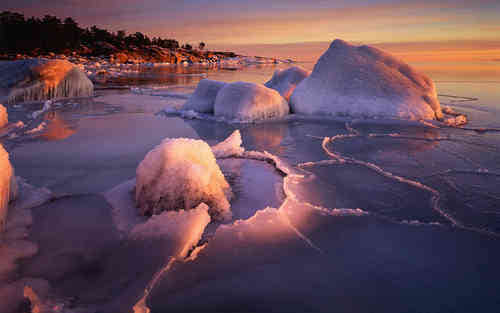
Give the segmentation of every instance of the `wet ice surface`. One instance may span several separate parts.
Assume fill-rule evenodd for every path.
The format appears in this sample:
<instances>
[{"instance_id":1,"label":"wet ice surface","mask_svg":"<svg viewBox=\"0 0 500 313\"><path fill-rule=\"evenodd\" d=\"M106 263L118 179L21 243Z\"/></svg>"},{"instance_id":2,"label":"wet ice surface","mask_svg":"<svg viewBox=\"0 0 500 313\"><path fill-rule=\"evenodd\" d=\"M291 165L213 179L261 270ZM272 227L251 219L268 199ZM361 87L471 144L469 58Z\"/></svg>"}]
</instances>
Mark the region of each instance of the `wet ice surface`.
<instances>
[{"instance_id":1,"label":"wet ice surface","mask_svg":"<svg viewBox=\"0 0 500 313\"><path fill-rule=\"evenodd\" d=\"M38 187L46 187L56 194L52 201L34 209L30 239L38 245L38 254L22 262L17 276L47 279L52 287L52 297L65 303L68 310L80 308L102 312L128 312L143 295L142 289L153 286L144 301L152 312L247 312L262 311L285 312L447 312L497 312L500 306L495 288L499 279L500 191L500 133L471 131L395 122L294 120L238 125L154 115L166 105L179 106L194 88L176 85L163 88L144 86L132 93L108 91L93 99L67 101L40 117L47 125L45 129L28 137L4 140L17 175ZM213 145L225 139L236 129L240 130L246 151L266 151L279 158L290 171L281 168L268 159L230 158L217 161L236 195L231 204L234 217L229 223L208 225L199 243L195 233L191 240L179 241L168 235L159 240L131 240L124 237L113 218L113 205L128 206L133 213L132 190L136 167L146 154L165 137L200 138ZM495 86L485 86L485 98L481 98L481 89L469 88L465 95L461 84L437 85L440 93L480 98L474 101L449 103L456 111L469 114L470 127L498 127ZM240 72L242 80L267 81L273 70ZM118 203L111 201L102 194L117 186L125 186ZM210 73L212 79L238 80L238 71ZM201 212L197 223L181 218L187 230L196 232L204 224ZM127 229L144 222L144 218L133 220L131 214ZM188 257L174 252L174 247L189 248ZM121 263L116 272L106 270L114 262ZM140 274L139 285L130 283ZM127 308L116 306L120 298Z\"/></svg>"}]
</instances>

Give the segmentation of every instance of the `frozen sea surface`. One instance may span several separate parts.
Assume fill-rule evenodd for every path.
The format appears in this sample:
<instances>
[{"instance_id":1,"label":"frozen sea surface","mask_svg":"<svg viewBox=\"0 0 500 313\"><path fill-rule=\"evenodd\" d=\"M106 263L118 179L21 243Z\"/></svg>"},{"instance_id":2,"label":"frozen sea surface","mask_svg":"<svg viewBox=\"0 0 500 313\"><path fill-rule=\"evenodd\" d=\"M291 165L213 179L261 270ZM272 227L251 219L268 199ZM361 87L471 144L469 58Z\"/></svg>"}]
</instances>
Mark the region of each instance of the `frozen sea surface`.
<instances>
[{"instance_id":1,"label":"frozen sea surface","mask_svg":"<svg viewBox=\"0 0 500 313\"><path fill-rule=\"evenodd\" d=\"M52 201L33 209L33 222L29 239L38 245L38 254L21 262L16 276L46 279L50 284L52 301L64 303L68 312L131 312L133 304L138 312L146 306L156 312L499 312L500 303L497 291L500 276L500 131L499 84L490 82L437 82L441 102L470 117L466 129L430 127L426 125L393 121L295 119L252 124L236 124L169 117L156 113L168 106L180 106L194 89L196 81L204 77L227 81L244 80L263 83L271 77L275 67L251 67L238 70L228 69L213 71L193 69L193 76L180 76L179 80L150 83L154 73L143 74L150 80L132 90L102 90L96 98L64 101L39 117L38 123L45 122L44 129L14 138L2 137L17 175L38 187L46 187L54 193ZM131 240L120 235L112 216L114 203L107 203L104 193L128 181L134 178L137 165L151 149L166 137L200 138L212 145L225 139L236 129L240 130L247 157L220 159L218 163L236 195L231 202L234 218L225 224L208 224L199 243L173 241L190 251L187 255L172 253L171 238ZM26 111L39 109L36 104L22 108L10 108L9 116L21 120ZM118 278L106 269L118 259L120 263ZM138 274L143 286L131 283ZM122 193L121 203L127 203L127 193ZM190 232L198 229L186 224ZM204 227L201 220L195 227Z\"/></svg>"}]
</instances>

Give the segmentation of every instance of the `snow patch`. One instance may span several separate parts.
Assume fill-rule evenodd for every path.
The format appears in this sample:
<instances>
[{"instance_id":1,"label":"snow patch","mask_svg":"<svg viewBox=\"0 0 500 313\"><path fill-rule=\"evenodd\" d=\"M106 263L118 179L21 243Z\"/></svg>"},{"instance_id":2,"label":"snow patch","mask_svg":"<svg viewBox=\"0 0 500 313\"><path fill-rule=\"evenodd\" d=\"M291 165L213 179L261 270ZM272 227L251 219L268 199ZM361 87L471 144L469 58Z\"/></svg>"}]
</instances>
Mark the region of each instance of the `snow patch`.
<instances>
[{"instance_id":1,"label":"snow patch","mask_svg":"<svg viewBox=\"0 0 500 313\"><path fill-rule=\"evenodd\" d=\"M241 156L245 150L242 146L242 141L241 134L239 130L235 130L228 138L214 146L212 146L212 150L216 158L225 158L237 156Z\"/></svg>"},{"instance_id":2,"label":"snow patch","mask_svg":"<svg viewBox=\"0 0 500 313\"><path fill-rule=\"evenodd\" d=\"M4 230L6 222L8 211L9 202L15 198L17 188L17 184L15 180L14 170L10 162L8 153L4 148L2 144L0 144L0 237Z\"/></svg>"}]
</instances>

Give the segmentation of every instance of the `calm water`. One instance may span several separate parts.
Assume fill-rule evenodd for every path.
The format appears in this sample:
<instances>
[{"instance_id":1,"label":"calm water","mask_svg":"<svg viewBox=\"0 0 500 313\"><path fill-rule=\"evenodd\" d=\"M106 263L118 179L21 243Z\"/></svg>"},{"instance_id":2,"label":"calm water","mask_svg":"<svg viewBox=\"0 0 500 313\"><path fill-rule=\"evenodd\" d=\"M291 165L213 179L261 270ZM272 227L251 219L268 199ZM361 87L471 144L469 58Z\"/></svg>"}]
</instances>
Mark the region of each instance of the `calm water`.
<instances>
[{"instance_id":1,"label":"calm water","mask_svg":"<svg viewBox=\"0 0 500 313\"><path fill-rule=\"evenodd\" d=\"M482 132L450 128L440 129L405 123L377 123L357 120L346 122L300 120L244 125L231 125L198 120L187 120L155 114L167 104L183 101L182 94L190 94L201 78L234 81L264 82L271 77L275 66L214 69L200 67L156 69L142 72L131 79L114 84L139 85L142 96L124 91L100 90L96 98L85 101L69 101L44 116L48 128L29 139L15 139L6 142L16 173L34 184L68 196L35 209L32 238L40 246L40 254L24 263L20 275L48 279L59 297L76 297L75 305L106 311L108 300L96 296L92 282L99 281L105 263L116 259L114 251L129 268L131 277L145 265L119 248L122 243L113 230L109 206L101 194L135 176L135 169L146 153L166 137L202 138L212 144L224 139L236 129L240 129L246 150L267 151L283 160L297 176L286 186L294 197L281 206L284 196L282 174L269 164L255 161L231 164L238 174L232 178L237 190L233 205L241 222L215 234L194 261L175 263L154 288L147 302L153 312L441 312L499 312L500 304L497 290L500 279L500 132ZM500 83L465 77L430 73L436 81L442 103L468 115L470 128L500 128ZM279 232L281 226L269 210L255 218L255 212L279 206L292 228ZM158 245L144 252L144 259L158 258Z\"/></svg>"}]
</instances>

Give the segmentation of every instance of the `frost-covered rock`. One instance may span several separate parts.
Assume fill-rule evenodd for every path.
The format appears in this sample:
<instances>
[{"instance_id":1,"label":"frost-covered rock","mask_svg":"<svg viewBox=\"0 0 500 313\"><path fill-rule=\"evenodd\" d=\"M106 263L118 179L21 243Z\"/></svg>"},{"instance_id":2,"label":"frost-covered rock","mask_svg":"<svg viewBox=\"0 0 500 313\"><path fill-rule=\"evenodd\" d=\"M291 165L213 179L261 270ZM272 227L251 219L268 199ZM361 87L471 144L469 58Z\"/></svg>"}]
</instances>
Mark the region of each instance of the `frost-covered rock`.
<instances>
[{"instance_id":1,"label":"frost-covered rock","mask_svg":"<svg viewBox=\"0 0 500 313\"><path fill-rule=\"evenodd\" d=\"M7 152L0 143L0 233L2 233L5 225L8 212L8 206L10 201L14 199L17 191L17 186L14 174L14 171L9 160L9 156Z\"/></svg>"},{"instance_id":2,"label":"frost-covered rock","mask_svg":"<svg viewBox=\"0 0 500 313\"><path fill-rule=\"evenodd\" d=\"M192 95L182 107L183 110L191 110L202 113L214 113L214 105L218 92L227 84L224 82L216 81L214 80L204 79L199 82L196 89Z\"/></svg>"},{"instance_id":3,"label":"frost-covered rock","mask_svg":"<svg viewBox=\"0 0 500 313\"><path fill-rule=\"evenodd\" d=\"M68 61L62 60L34 59L29 59L0 63L0 89L5 89L8 94L8 102L32 101L70 97L87 97L93 95L93 84L81 69Z\"/></svg>"},{"instance_id":4,"label":"frost-covered rock","mask_svg":"<svg viewBox=\"0 0 500 313\"><path fill-rule=\"evenodd\" d=\"M266 87L276 90L289 102L290 97L298 84L303 80L310 75L310 72L303 69L297 66L294 66L287 69L279 69L275 71L271 79L267 82L265 84Z\"/></svg>"},{"instance_id":5,"label":"frost-covered rock","mask_svg":"<svg viewBox=\"0 0 500 313\"><path fill-rule=\"evenodd\" d=\"M244 82L237 82L228 84L219 91L215 100L214 113L216 117L222 117L228 120L247 121L263 120L268 119L282 117L289 113L289 109L288 102L275 90L271 89L259 84Z\"/></svg>"},{"instance_id":6,"label":"frost-covered rock","mask_svg":"<svg viewBox=\"0 0 500 313\"><path fill-rule=\"evenodd\" d=\"M213 152L207 143L201 140L197 140L182 138L171 139L167 138L147 154L143 161L139 165L136 172L136 191L135 198L140 214L145 215L159 214L163 211L172 210L191 209L203 202L210 207L209 213L216 218L223 219L231 219L231 214L229 200L233 193L216 162Z\"/></svg>"},{"instance_id":7,"label":"frost-covered rock","mask_svg":"<svg viewBox=\"0 0 500 313\"><path fill-rule=\"evenodd\" d=\"M442 114L440 104L437 98L435 86L431 79L415 70L406 63L379 49L365 45L361 46L356 46L337 39L330 46L317 62L310 76L305 79L297 86L290 99L291 110L295 113L312 114L345 115L356 117L380 117L414 119L442 119Z\"/></svg>"},{"instance_id":8,"label":"frost-covered rock","mask_svg":"<svg viewBox=\"0 0 500 313\"><path fill-rule=\"evenodd\" d=\"M6 108L1 104L0 105L0 128L4 127L8 122L8 116Z\"/></svg>"}]
</instances>

